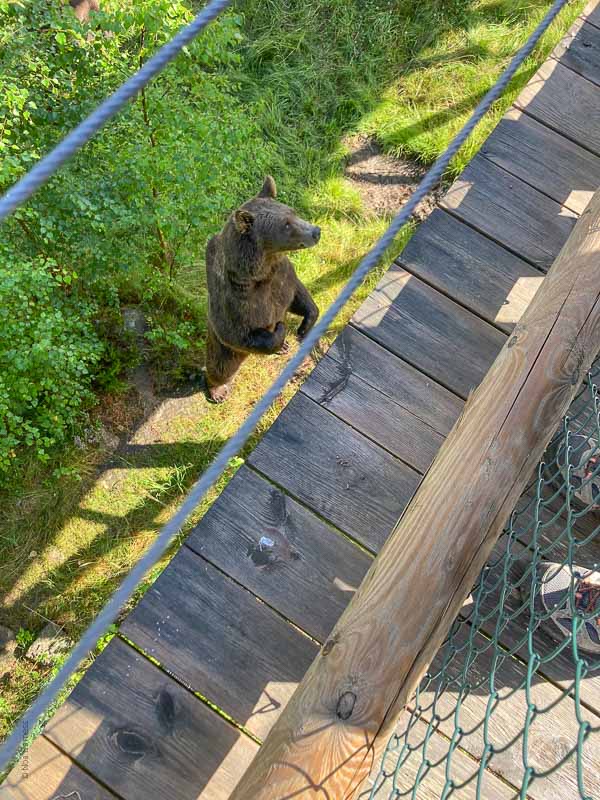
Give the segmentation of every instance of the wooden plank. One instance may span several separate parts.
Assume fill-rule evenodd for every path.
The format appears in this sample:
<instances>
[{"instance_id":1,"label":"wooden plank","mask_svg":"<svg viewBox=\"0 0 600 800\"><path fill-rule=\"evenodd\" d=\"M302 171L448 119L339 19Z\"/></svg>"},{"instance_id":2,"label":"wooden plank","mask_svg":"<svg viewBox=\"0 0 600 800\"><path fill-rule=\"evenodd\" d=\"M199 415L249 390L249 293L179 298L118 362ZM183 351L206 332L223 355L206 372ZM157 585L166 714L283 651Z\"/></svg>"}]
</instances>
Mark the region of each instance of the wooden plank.
<instances>
[{"instance_id":1,"label":"wooden plank","mask_svg":"<svg viewBox=\"0 0 600 800\"><path fill-rule=\"evenodd\" d=\"M257 750L255 743L220 717L184 688L121 640L116 637L97 659L46 728L46 736L124 800L137 800L148 797L167 797L171 800L189 800L194 797L209 800L226 800Z\"/></svg>"},{"instance_id":2,"label":"wooden plank","mask_svg":"<svg viewBox=\"0 0 600 800\"><path fill-rule=\"evenodd\" d=\"M600 27L600 3L596 0L590 0L590 1L584 10L581 16L585 19L590 23Z\"/></svg>"},{"instance_id":3,"label":"wooden plank","mask_svg":"<svg viewBox=\"0 0 600 800\"><path fill-rule=\"evenodd\" d=\"M553 59L548 59L520 94L516 102L517 106L542 123L562 134L595 154L600 156L600 89L587 80Z\"/></svg>"},{"instance_id":4,"label":"wooden plank","mask_svg":"<svg viewBox=\"0 0 600 800\"><path fill-rule=\"evenodd\" d=\"M531 553L516 542L511 543L512 562L505 581L502 574L506 542L504 536L497 545L490 559L492 567L486 575L485 582L486 591L481 594L479 613L487 618L480 629L491 637L497 636L503 646L528 662L529 655L527 626L530 620L528 597L522 597L517 587L522 582L523 566L531 564ZM539 668L538 672L566 690L571 691L574 685L576 667L570 647L555 655L557 643L547 632L546 626L539 626L534 633L535 652L545 661ZM580 699L600 716L600 672L592 669L582 677L580 688ZM496 619L501 610L503 618L499 631L495 631ZM466 606L463 614L469 614Z\"/></svg>"},{"instance_id":5,"label":"wooden plank","mask_svg":"<svg viewBox=\"0 0 600 800\"><path fill-rule=\"evenodd\" d=\"M510 332L525 310L544 278L539 271L490 239L481 234L441 209L436 209L411 238L397 261L401 266L449 297L505 331Z\"/></svg>"},{"instance_id":6,"label":"wooden plank","mask_svg":"<svg viewBox=\"0 0 600 800\"><path fill-rule=\"evenodd\" d=\"M321 361L302 388L303 392L379 445L422 474L427 470L444 440L443 436L410 411L370 385L353 375L350 367L326 356Z\"/></svg>"},{"instance_id":7,"label":"wooden plank","mask_svg":"<svg viewBox=\"0 0 600 800\"><path fill-rule=\"evenodd\" d=\"M389 752L383 760L383 777L378 781L379 769L374 770L363 791L359 795L360 800L369 800L371 787L376 786L374 797L378 800L400 797L412 800L439 800L445 795L453 800L476 800L479 765L460 748L455 748L448 768L447 759L450 741L435 731L430 736L426 723L414 719L410 730L403 732L403 737L397 748ZM480 797L486 800L515 800L519 793L488 770L483 770ZM444 795L446 768L453 786L450 794ZM403 744L402 761L397 772L398 761ZM418 787L413 795L413 788L418 775L419 779Z\"/></svg>"},{"instance_id":8,"label":"wooden plank","mask_svg":"<svg viewBox=\"0 0 600 800\"><path fill-rule=\"evenodd\" d=\"M370 549L377 551L386 539L419 483L419 474L299 392L289 404L249 457L249 463L309 506L326 519Z\"/></svg>"},{"instance_id":9,"label":"wooden plank","mask_svg":"<svg viewBox=\"0 0 600 800\"><path fill-rule=\"evenodd\" d=\"M94 780L43 736L39 736L9 774L0 787L0 800L47 800L51 798L71 798L78 800L114 800L114 796Z\"/></svg>"},{"instance_id":10,"label":"wooden plank","mask_svg":"<svg viewBox=\"0 0 600 800\"><path fill-rule=\"evenodd\" d=\"M521 179L577 214L582 213L600 183L600 159L516 108L511 108L482 147L481 153L499 167Z\"/></svg>"},{"instance_id":11,"label":"wooden plank","mask_svg":"<svg viewBox=\"0 0 600 800\"><path fill-rule=\"evenodd\" d=\"M353 324L376 341L464 399L482 379L505 341L505 335L418 279L399 266L394 264L383 277L376 288L357 311L352 320Z\"/></svg>"},{"instance_id":12,"label":"wooden plank","mask_svg":"<svg viewBox=\"0 0 600 800\"><path fill-rule=\"evenodd\" d=\"M435 716L437 729L450 738L454 735L456 725L463 731L459 745L479 761L485 752L485 734L494 751L487 767L519 789L523 785L525 770L523 762L524 734L528 705L525 689L527 682L527 669L522 663L496 650L496 644L463 624L452 639L453 654L442 648L428 671L434 675L444 668L444 688L435 680L419 691L419 707L428 723ZM534 800L554 800L558 797L578 797L576 760L572 759L554 771L567 752L576 745L579 733L575 702L537 674L533 675L529 699L539 710L529 726L526 754L529 765L539 772L550 772L549 776L532 781L526 795ZM582 765L586 792L591 797L600 796L600 743L593 735L582 747ZM583 707L580 715L596 728L600 723L600 719ZM466 676L470 690L458 695L455 686L461 686ZM491 675L496 698L490 706L490 685ZM485 729L483 723L489 713L489 721Z\"/></svg>"},{"instance_id":13,"label":"wooden plank","mask_svg":"<svg viewBox=\"0 0 600 800\"><path fill-rule=\"evenodd\" d=\"M464 403L457 396L381 346L349 324L343 329L326 354L351 370L353 374L405 408L443 436L447 435L461 412Z\"/></svg>"},{"instance_id":14,"label":"wooden plank","mask_svg":"<svg viewBox=\"0 0 600 800\"><path fill-rule=\"evenodd\" d=\"M559 43L553 53L553 57L559 60L562 64L596 85L600 85L600 30L580 18L571 28L567 34Z\"/></svg>"},{"instance_id":15,"label":"wooden plank","mask_svg":"<svg viewBox=\"0 0 600 800\"><path fill-rule=\"evenodd\" d=\"M448 191L441 205L461 219L543 271L549 269L569 235L576 220L576 214L497 166L482 156L476 156Z\"/></svg>"},{"instance_id":16,"label":"wooden plank","mask_svg":"<svg viewBox=\"0 0 600 800\"><path fill-rule=\"evenodd\" d=\"M289 624L251 594L234 583L188 548L183 547L122 625L122 633L187 686L204 696L260 739L266 735L317 653L317 645Z\"/></svg>"},{"instance_id":17,"label":"wooden plank","mask_svg":"<svg viewBox=\"0 0 600 800\"><path fill-rule=\"evenodd\" d=\"M471 396L461 416L381 552L232 796L262 800L298 795L355 797L424 673L437 652L490 555L511 512L552 435L577 392L580 381L600 349L600 280L597 267L600 250L600 190L582 215L540 289L480 386Z\"/></svg>"},{"instance_id":18,"label":"wooden plank","mask_svg":"<svg viewBox=\"0 0 600 800\"><path fill-rule=\"evenodd\" d=\"M276 487L246 467L242 467L186 541L187 545L258 596L316 639L324 641L372 562L369 556Z\"/></svg>"}]
</instances>

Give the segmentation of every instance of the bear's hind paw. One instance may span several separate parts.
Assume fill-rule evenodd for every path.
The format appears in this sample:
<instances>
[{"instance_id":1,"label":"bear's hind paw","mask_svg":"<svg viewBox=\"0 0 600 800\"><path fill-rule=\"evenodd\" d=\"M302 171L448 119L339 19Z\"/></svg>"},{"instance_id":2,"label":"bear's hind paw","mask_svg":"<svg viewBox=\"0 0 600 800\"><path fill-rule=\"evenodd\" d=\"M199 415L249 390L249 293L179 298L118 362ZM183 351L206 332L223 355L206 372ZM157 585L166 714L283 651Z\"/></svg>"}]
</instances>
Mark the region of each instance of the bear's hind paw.
<instances>
[{"instance_id":1,"label":"bear's hind paw","mask_svg":"<svg viewBox=\"0 0 600 800\"><path fill-rule=\"evenodd\" d=\"M229 384L222 384L224 385L208 387L208 397L211 402L218 404L225 402L230 396L231 392L231 388Z\"/></svg>"}]
</instances>

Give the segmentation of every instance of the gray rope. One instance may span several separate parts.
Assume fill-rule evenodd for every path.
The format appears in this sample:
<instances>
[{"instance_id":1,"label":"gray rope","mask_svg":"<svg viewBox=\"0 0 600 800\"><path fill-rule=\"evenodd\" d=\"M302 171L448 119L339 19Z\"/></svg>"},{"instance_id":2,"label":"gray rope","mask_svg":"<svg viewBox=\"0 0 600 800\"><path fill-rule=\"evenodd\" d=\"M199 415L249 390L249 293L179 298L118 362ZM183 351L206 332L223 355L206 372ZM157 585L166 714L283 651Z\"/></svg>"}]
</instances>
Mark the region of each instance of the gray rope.
<instances>
[{"instance_id":1,"label":"gray rope","mask_svg":"<svg viewBox=\"0 0 600 800\"><path fill-rule=\"evenodd\" d=\"M57 171L63 164L77 153L90 139L158 74L212 21L231 4L233 0L212 0L195 18L190 24L177 33L173 39L165 45L136 73L124 83L61 141L51 152L42 159L0 199L0 222L4 219L24 202Z\"/></svg>"},{"instance_id":2,"label":"gray rope","mask_svg":"<svg viewBox=\"0 0 600 800\"><path fill-rule=\"evenodd\" d=\"M387 230L363 259L339 295L306 337L299 348L238 430L224 446L215 459L194 485L178 511L162 529L156 539L136 564L83 635L60 670L30 707L0 750L0 770L12 759L25 738L22 733L30 730L57 697L62 688L118 615L120 609L130 599L138 584L163 555L192 512L221 475L233 457L238 454L267 410L280 394L285 386L371 270L380 262L400 230L409 220L416 207L439 182L452 159L491 106L500 96L520 66L532 52L542 35L568 0L556 0L542 21L513 59L498 81L479 103L470 119L427 173L410 199L394 219Z\"/></svg>"}]
</instances>

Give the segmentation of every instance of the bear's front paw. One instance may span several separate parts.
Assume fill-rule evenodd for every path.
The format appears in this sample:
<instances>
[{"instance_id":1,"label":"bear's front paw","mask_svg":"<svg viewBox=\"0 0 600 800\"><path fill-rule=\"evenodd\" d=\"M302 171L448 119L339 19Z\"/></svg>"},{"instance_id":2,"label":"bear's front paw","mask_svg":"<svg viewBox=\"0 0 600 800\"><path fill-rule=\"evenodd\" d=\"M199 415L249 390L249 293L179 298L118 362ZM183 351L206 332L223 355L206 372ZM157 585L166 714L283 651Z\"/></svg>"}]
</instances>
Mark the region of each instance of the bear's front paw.
<instances>
[{"instance_id":1,"label":"bear's front paw","mask_svg":"<svg viewBox=\"0 0 600 800\"><path fill-rule=\"evenodd\" d=\"M227 384L222 384L224 385L208 387L208 395L211 402L218 404L225 402L230 396L231 392L231 387Z\"/></svg>"},{"instance_id":2,"label":"bear's front paw","mask_svg":"<svg viewBox=\"0 0 600 800\"><path fill-rule=\"evenodd\" d=\"M277 350L277 355L287 355L291 352L291 348L290 344L286 341L284 341L282 345L278 351Z\"/></svg>"}]
</instances>

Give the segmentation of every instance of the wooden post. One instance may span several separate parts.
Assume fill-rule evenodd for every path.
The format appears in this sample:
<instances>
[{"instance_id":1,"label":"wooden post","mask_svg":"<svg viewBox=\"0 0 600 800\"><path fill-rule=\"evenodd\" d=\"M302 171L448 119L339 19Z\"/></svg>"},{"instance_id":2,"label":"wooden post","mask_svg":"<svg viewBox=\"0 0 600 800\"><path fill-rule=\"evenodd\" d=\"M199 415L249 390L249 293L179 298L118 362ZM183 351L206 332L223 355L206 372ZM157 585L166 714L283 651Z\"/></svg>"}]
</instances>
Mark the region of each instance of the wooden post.
<instances>
[{"instance_id":1,"label":"wooden post","mask_svg":"<svg viewBox=\"0 0 600 800\"><path fill-rule=\"evenodd\" d=\"M530 305L478 389L470 397L461 416L382 551L233 794L231 800L352 799L381 752L412 693L442 643L552 435L600 347L600 191L595 194Z\"/></svg>"}]
</instances>

